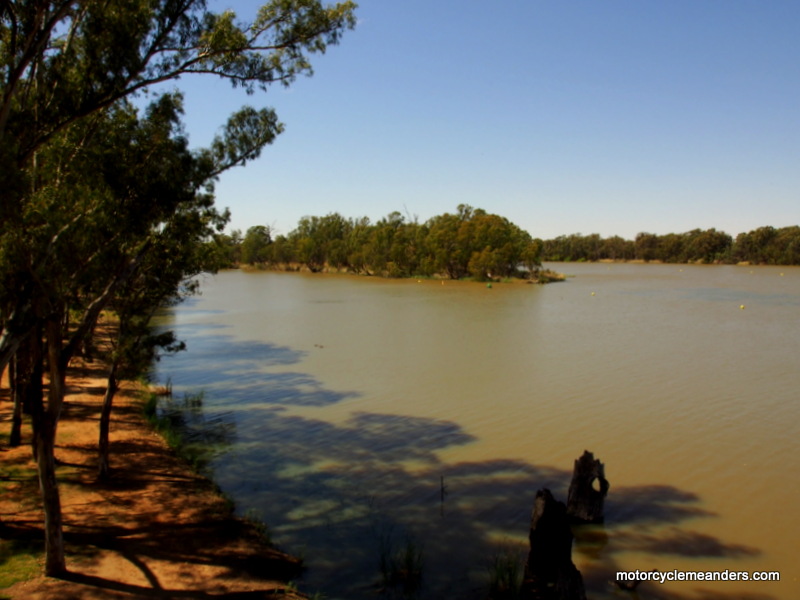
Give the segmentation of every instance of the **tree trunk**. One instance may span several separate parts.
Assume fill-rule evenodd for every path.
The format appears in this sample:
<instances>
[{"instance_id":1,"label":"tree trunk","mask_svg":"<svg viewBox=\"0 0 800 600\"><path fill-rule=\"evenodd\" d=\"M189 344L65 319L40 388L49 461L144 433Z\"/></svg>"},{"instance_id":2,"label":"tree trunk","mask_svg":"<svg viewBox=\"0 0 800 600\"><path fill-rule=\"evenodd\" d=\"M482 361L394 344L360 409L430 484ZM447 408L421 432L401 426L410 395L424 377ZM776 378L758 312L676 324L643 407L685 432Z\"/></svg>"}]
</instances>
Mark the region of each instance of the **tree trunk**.
<instances>
[{"instance_id":1,"label":"tree trunk","mask_svg":"<svg viewBox=\"0 0 800 600\"><path fill-rule=\"evenodd\" d=\"M22 414L31 414L31 407L38 397L40 403L41 401L43 386L42 380L43 374L41 332L34 332L21 343L11 363L12 367L12 393L14 402L11 433L9 443L11 447L21 445ZM34 457L38 455L34 447Z\"/></svg>"},{"instance_id":2,"label":"tree trunk","mask_svg":"<svg viewBox=\"0 0 800 600\"><path fill-rule=\"evenodd\" d=\"M30 313L30 286L23 285L17 296L17 305L7 316L5 324L0 333L0 372L6 367L16 352L19 346L31 332L34 326Z\"/></svg>"},{"instance_id":3,"label":"tree trunk","mask_svg":"<svg viewBox=\"0 0 800 600\"><path fill-rule=\"evenodd\" d=\"M42 421L34 427L34 435L37 454L37 468L44 511L45 543L45 576L58 576L66 572L62 516L59 491L56 478L54 449L55 441L56 425L45 412Z\"/></svg>"},{"instance_id":4,"label":"tree trunk","mask_svg":"<svg viewBox=\"0 0 800 600\"><path fill-rule=\"evenodd\" d=\"M21 404L17 388L18 384L17 371L17 358L15 354L8 363L9 372L8 377L9 390L10 398L13 404L12 413L12 425L9 440L9 446L14 447L19 446L21 442ZM2 369L0 369L0 379L2 379Z\"/></svg>"},{"instance_id":5,"label":"tree trunk","mask_svg":"<svg viewBox=\"0 0 800 600\"><path fill-rule=\"evenodd\" d=\"M58 576L66 572L62 516L59 491L56 476L54 449L58 422L63 404L65 381L65 367L61 355L62 327L61 320L57 316L47 320L47 345L50 376L47 407L43 406L43 398L41 394L33 397L32 416L34 440L33 444L37 462L37 469L44 512L45 534L45 576Z\"/></svg>"},{"instance_id":6,"label":"tree trunk","mask_svg":"<svg viewBox=\"0 0 800 600\"><path fill-rule=\"evenodd\" d=\"M593 457L593 453L585 450L582 456L575 461L572 480L568 491L567 512L573 522L583 524L598 524L604 522L604 501L610 486L604 475L604 464Z\"/></svg>"},{"instance_id":7,"label":"tree trunk","mask_svg":"<svg viewBox=\"0 0 800 600\"><path fill-rule=\"evenodd\" d=\"M573 537L564 504L554 499L547 488L537 491L529 534L530 549L519 597L525 600L586 600L582 576L571 560L571 553Z\"/></svg>"},{"instance_id":8,"label":"tree trunk","mask_svg":"<svg viewBox=\"0 0 800 600\"><path fill-rule=\"evenodd\" d=\"M19 389L18 364L18 357L15 355L10 362L9 377L9 385L11 396L13 400L12 425L9 440L9 446L16 447L21 444L22 408L22 396Z\"/></svg>"},{"instance_id":9,"label":"tree trunk","mask_svg":"<svg viewBox=\"0 0 800 600\"><path fill-rule=\"evenodd\" d=\"M100 419L98 454L98 479L103 480L108 479L110 475L109 456L109 438L110 420L112 409L114 396L118 388L116 376L118 364L115 359L108 374L107 386L103 402Z\"/></svg>"}]
</instances>

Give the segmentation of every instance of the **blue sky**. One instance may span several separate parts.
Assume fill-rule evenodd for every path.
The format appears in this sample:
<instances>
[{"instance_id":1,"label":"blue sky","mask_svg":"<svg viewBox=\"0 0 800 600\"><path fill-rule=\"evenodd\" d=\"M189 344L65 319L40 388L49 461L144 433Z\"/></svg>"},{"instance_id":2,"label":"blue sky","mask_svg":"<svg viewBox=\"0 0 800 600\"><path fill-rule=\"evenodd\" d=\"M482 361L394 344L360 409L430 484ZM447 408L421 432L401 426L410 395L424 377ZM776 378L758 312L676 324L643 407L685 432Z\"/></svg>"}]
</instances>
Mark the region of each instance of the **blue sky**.
<instances>
[{"instance_id":1,"label":"blue sky","mask_svg":"<svg viewBox=\"0 0 800 600\"><path fill-rule=\"evenodd\" d=\"M424 221L464 203L507 217L536 237L548 238L571 233L634 236L639 232L668 233L715 227L733 235L764 225L800 225L800 3L788 0L552 1L516 0L361 0L358 12L359 25L325 55L313 57L314 77L298 79L292 86L249 97L220 80L203 77L178 81L186 93L186 123L192 146L206 145L230 112L245 104L274 107L287 130L257 160L223 175L217 185L218 205L232 209L231 229L266 224L285 234L292 230L302 216L338 212L347 217L367 216L374 221L396 210ZM256 0L209 0L213 10L233 9L241 20L251 19L260 3Z\"/></svg>"}]
</instances>

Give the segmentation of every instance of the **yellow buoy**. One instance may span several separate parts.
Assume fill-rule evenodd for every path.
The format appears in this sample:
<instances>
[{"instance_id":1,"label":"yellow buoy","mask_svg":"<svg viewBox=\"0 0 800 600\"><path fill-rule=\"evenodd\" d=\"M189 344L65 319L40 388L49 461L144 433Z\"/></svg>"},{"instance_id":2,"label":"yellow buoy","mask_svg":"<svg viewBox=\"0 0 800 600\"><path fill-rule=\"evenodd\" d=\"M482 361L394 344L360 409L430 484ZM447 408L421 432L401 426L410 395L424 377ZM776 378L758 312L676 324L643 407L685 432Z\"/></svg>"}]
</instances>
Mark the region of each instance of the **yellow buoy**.
<instances>
[{"instance_id":1,"label":"yellow buoy","mask_svg":"<svg viewBox=\"0 0 800 600\"><path fill-rule=\"evenodd\" d=\"M591 296L595 296L595 292L591 292Z\"/></svg>"},{"instance_id":2,"label":"yellow buoy","mask_svg":"<svg viewBox=\"0 0 800 600\"><path fill-rule=\"evenodd\" d=\"M741 304L739 308L743 310L746 308L744 304Z\"/></svg>"}]
</instances>

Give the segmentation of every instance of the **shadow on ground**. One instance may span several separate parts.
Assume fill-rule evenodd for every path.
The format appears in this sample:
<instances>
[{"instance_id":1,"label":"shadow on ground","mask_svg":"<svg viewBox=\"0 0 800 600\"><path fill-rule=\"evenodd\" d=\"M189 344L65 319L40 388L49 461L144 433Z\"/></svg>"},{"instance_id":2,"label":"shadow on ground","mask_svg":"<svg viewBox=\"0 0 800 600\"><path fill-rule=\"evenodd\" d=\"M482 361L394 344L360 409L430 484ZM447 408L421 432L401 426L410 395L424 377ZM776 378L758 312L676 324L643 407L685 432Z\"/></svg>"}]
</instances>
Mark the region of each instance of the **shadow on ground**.
<instances>
[{"instance_id":1,"label":"shadow on ground","mask_svg":"<svg viewBox=\"0 0 800 600\"><path fill-rule=\"evenodd\" d=\"M231 503L219 494L217 487L179 462L157 437L142 429L141 406L122 391L113 421L118 434L112 438L111 450L112 480L100 484L96 479L96 428L73 428L74 422L96 422L100 405L68 397L60 426L56 452L69 572L61 579L44 578L14 589L13 597L45 599L80 598L84 599L147 598L263 598L281 594L288 598L295 597L285 583L302 575L302 562L268 545L258 524L233 517ZM0 570L10 567L15 548L33 548L41 554L43 536L38 488L29 444L16 448L0 448L0 507L0 537L6 541L0 554ZM212 432L200 438L216 445L228 438L227 422L222 437L215 419L205 419L200 411L185 422ZM90 365L78 372L73 392L84 391L81 378L102 375L101 368ZM0 421L7 426L8 405L0 406ZM31 432L25 427L26 443ZM114 569L106 567L113 560Z\"/></svg>"}]
</instances>

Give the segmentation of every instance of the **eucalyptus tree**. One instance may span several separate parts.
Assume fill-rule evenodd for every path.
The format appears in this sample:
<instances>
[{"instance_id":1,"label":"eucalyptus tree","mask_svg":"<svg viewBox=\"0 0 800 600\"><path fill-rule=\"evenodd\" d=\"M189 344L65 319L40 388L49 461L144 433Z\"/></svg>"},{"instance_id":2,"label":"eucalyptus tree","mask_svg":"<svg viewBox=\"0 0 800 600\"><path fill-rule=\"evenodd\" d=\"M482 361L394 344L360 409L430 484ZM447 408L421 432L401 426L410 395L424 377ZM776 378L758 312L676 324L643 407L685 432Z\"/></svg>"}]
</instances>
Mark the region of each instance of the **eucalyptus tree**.
<instances>
[{"instance_id":1,"label":"eucalyptus tree","mask_svg":"<svg viewBox=\"0 0 800 600\"><path fill-rule=\"evenodd\" d=\"M134 243L114 244L111 251L107 250L93 279L104 282L103 266L117 254L123 255L122 263L135 260L139 263L119 284L107 305L117 316L117 325L110 340L111 351L107 355L109 367L100 423L98 462L100 479L109 476L108 435L112 404L119 380L137 376L160 350L171 352L183 348L170 332L153 334L149 323L159 309L179 301L197 290L196 276L203 272L212 272L224 264L212 241L228 220L227 211L221 213L214 207L211 182L214 174L241 161L242 139L262 129L258 124L245 125L240 120L226 138L216 138L210 150L190 152L180 132L180 95L166 95L150 106L144 118L135 117L123 110L117 111L127 123L120 138L113 139L111 132L104 136L98 152L112 158L104 165L93 152L86 152L86 158L93 163L102 165L104 181L115 188L110 196L117 205L127 206L130 212L118 209L115 215L128 233L133 228ZM117 118L108 123L113 131L121 128ZM133 174L126 165L141 165ZM252 142L263 146L270 138ZM101 146L111 140L107 153Z\"/></svg>"},{"instance_id":2,"label":"eucalyptus tree","mask_svg":"<svg viewBox=\"0 0 800 600\"><path fill-rule=\"evenodd\" d=\"M42 149L57 140L58 134L82 120L91 123L98 114L123 99L158 84L192 74L216 75L251 94L275 84L289 85L299 75L313 73L309 55L325 51L328 45L338 43L344 31L355 26L355 3L348 1L327 6L316 0L272 0L261 7L252 23L239 23L231 10L218 14L207 11L205 0L151 0L147 2L110 3L103 0L6 0L0 8L0 189L4 190L0 215L0 258L3 280L0 290L0 367L4 367L22 339L32 331L37 319L31 308L39 287L24 271L45 268L40 263L19 268L8 267L9 259L3 252L17 242L43 169ZM278 133L276 118L273 111L248 109L241 112L240 120L251 120L256 111L270 134ZM250 145L253 153L244 159L258 155L256 140L241 138L242 146L216 149L235 153ZM60 229L45 244L55 251L62 236Z\"/></svg>"},{"instance_id":3,"label":"eucalyptus tree","mask_svg":"<svg viewBox=\"0 0 800 600\"><path fill-rule=\"evenodd\" d=\"M178 292L180 281L203 263L183 256L208 247L200 244L224 226L228 216L215 210L212 185L214 175L242 161L248 144L264 144L270 141L256 114L254 122L243 122L237 114L224 134L207 150L192 153L180 129L180 95L164 95L151 105L142 119L130 105L122 103L102 113L91 123L78 123L55 136L40 152L43 164L52 165L63 151L71 149L70 163L62 171L44 172L39 187L29 200L38 209L27 215L16 252L21 264L34 266L27 272L37 285L31 313L42 325L49 383L46 403L41 395L33 398L32 411L35 450L45 513L47 573L64 571L60 502L56 483L54 449L56 430L62 407L67 366L76 353L87 344L100 312L114 301L123 307L122 334L127 335L132 326L125 313L141 284L153 288L145 297L157 305L156 291L163 299ZM53 250L43 242L56 239L58 244ZM47 271L36 270L35 265L43 265ZM255 132L260 132L255 141L249 142ZM79 145L73 136L85 138Z\"/></svg>"},{"instance_id":4,"label":"eucalyptus tree","mask_svg":"<svg viewBox=\"0 0 800 600\"><path fill-rule=\"evenodd\" d=\"M468 266L469 256L465 256L462 248L463 236L459 240L459 231L464 221L456 215L447 213L433 217L427 223L429 233L427 248L430 254L430 259L434 271L448 275L452 279L460 279L468 274Z\"/></svg>"},{"instance_id":5,"label":"eucalyptus tree","mask_svg":"<svg viewBox=\"0 0 800 600\"><path fill-rule=\"evenodd\" d=\"M241 259L244 263L251 264L262 264L269 261L269 247L272 243L272 237L270 228L268 226L259 225L248 228L241 245Z\"/></svg>"},{"instance_id":6,"label":"eucalyptus tree","mask_svg":"<svg viewBox=\"0 0 800 600\"><path fill-rule=\"evenodd\" d=\"M368 262L366 256L366 249L370 235L371 227L370 220L366 217L356 219L351 217L348 224L348 233L344 242L348 265L355 273L364 274L369 273Z\"/></svg>"},{"instance_id":7,"label":"eucalyptus tree","mask_svg":"<svg viewBox=\"0 0 800 600\"><path fill-rule=\"evenodd\" d=\"M212 239L219 224L224 221L224 216L213 213L186 218L192 213L190 209L173 216L160 227L145 260L135 273L122 284L108 306L115 316L115 326L109 328L105 361L108 365L106 390L104 395L99 424L98 455L98 479L103 480L110 476L109 433L113 402L121 380L136 378L164 353L172 353L185 349L185 344L177 339L172 331L155 331L151 321L160 309L176 304L198 291L199 283L196 277L203 272L214 272L220 265L220 255L207 240Z\"/></svg>"},{"instance_id":8,"label":"eucalyptus tree","mask_svg":"<svg viewBox=\"0 0 800 600\"><path fill-rule=\"evenodd\" d=\"M49 374L48 397L33 401L34 442L45 515L46 575L57 575L65 570L60 503L55 476L54 441L63 402L66 366L89 338L101 311L132 281L170 236L183 240L187 228L221 227L226 217L214 210L212 182L221 172L254 158L283 129L273 110L245 107L231 116L209 148L192 153L180 127L180 98L176 95L159 96L141 119L126 99L155 85L188 74L216 75L251 93L278 84L289 85L298 75L312 73L309 55L338 42L343 32L355 25L352 1L326 6L315 0L273 0L264 5L251 23L238 23L233 12L210 13L203 0L152 0L145 2L110 3L103 0L8 0L0 6L0 327L0 368L4 368L25 339L35 334L43 340Z\"/></svg>"}]
</instances>

